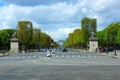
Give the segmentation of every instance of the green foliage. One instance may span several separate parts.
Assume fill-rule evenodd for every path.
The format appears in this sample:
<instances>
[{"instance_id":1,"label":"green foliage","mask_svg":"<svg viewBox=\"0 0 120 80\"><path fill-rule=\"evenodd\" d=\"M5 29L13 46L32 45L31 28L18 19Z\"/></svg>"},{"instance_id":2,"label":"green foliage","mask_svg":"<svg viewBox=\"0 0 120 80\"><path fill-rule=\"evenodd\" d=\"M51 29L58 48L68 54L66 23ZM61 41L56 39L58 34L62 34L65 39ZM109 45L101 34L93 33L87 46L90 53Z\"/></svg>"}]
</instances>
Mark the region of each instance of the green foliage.
<instances>
[{"instance_id":1,"label":"green foliage","mask_svg":"<svg viewBox=\"0 0 120 80\"><path fill-rule=\"evenodd\" d=\"M120 27L117 32L117 36L116 40L117 44L120 44Z\"/></svg>"},{"instance_id":2,"label":"green foliage","mask_svg":"<svg viewBox=\"0 0 120 80\"><path fill-rule=\"evenodd\" d=\"M91 36L91 32L95 32L96 34L96 19L93 19L91 18L86 17L82 19L81 23L83 34L83 38L84 44L86 44L87 46L90 36Z\"/></svg>"},{"instance_id":3,"label":"green foliage","mask_svg":"<svg viewBox=\"0 0 120 80\"><path fill-rule=\"evenodd\" d=\"M18 30L10 29L8 29L0 30L0 50L3 49L10 49L10 41L15 30L16 32L17 30L17 38L19 39L20 43L20 50L26 50L24 49L28 50L29 48L29 51L31 47L32 49L36 47L37 48L39 49L39 46L44 47L48 47L53 46L50 44L55 42L54 41L49 35L45 33L41 33L40 29L33 29L33 26L31 21L19 21L18 24ZM57 47L57 44L56 45Z\"/></svg>"},{"instance_id":4,"label":"green foliage","mask_svg":"<svg viewBox=\"0 0 120 80\"><path fill-rule=\"evenodd\" d=\"M40 43L39 45L41 37L41 35L40 37L41 33L40 29L33 29L33 33L32 37L33 39L32 38L33 42L32 45L33 43L38 51L40 47L40 45L39 47Z\"/></svg>"},{"instance_id":5,"label":"green foliage","mask_svg":"<svg viewBox=\"0 0 120 80\"><path fill-rule=\"evenodd\" d=\"M28 21L19 21L18 24L18 28L17 35L18 39L24 43L28 43L32 42L32 37L33 31L32 26L32 22Z\"/></svg>"},{"instance_id":6,"label":"green foliage","mask_svg":"<svg viewBox=\"0 0 120 80\"><path fill-rule=\"evenodd\" d=\"M105 40L106 42L105 34L105 30L103 31L99 31L97 32L97 36L99 44L100 45L105 45L106 44Z\"/></svg>"},{"instance_id":7,"label":"green foliage","mask_svg":"<svg viewBox=\"0 0 120 80\"><path fill-rule=\"evenodd\" d=\"M13 35L14 31L14 29L5 29L2 31L4 31L10 35L10 37Z\"/></svg>"},{"instance_id":8,"label":"green foliage","mask_svg":"<svg viewBox=\"0 0 120 80\"><path fill-rule=\"evenodd\" d=\"M83 30L78 29L74 30L73 34L74 38L73 37L74 44L76 44L82 42L83 42L82 37L82 31Z\"/></svg>"},{"instance_id":9,"label":"green foliage","mask_svg":"<svg viewBox=\"0 0 120 80\"><path fill-rule=\"evenodd\" d=\"M18 22L18 27L19 27L17 32L17 36L18 38L22 43L21 42L22 46L24 43L25 47L28 47L28 49L30 45L33 49L34 48L39 49L39 46L43 47L47 47L50 46L50 45L53 41L51 37L45 33L41 33L40 29L33 29L32 26L32 22L28 21L22 21Z\"/></svg>"},{"instance_id":10,"label":"green foliage","mask_svg":"<svg viewBox=\"0 0 120 80\"><path fill-rule=\"evenodd\" d=\"M9 33L7 33L7 32L3 30L4 31L0 31L1 41L3 44L7 43L8 39L8 37L10 37Z\"/></svg>"},{"instance_id":11,"label":"green foliage","mask_svg":"<svg viewBox=\"0 0 120 80\"><path fill-rule=\"evenodd\" d=\"M53 39L47 34L42 32L40 36L41 36L41 38L40 43L41 47L50 47L52 42L53 42Z\"/></svg>"},{"instance_id":12,"label":"green foliage","mask_svg":"<svg viewBox=\"0 0 120 80\"><path fill-rule=\"evenodd\" d=\"M97 33L97 36L99 40L99 45L104 45L105 47L106 43L109 45L113 45L114 43L119 44L120 44L120 22L116 22L118 23L112 23L106 28L104 30Z\"/></svg>"},{"instance_id":13,"label":"green foliage","mask_svg":"<svg viewBox=\"0 0 120 80\"><path fill-rule=\"evenodd\" d=\"M66 40L64 44L65 47L68 47L77 48L81 46L81 43L83 43L83 39L82 38L83 34L81 29L77 29L75 30L74 31L74 32L69 34L69 36Z\"/></svg>"},{"instance_id":14,"label":"green foliage","mask_svg":"<svg viewBox=\"0 0 120 80\"><path fill-rule=\"evenodd\" d=\"M29 49L30 51L30 44L31 46L33 39L32 41L33 37L32 39L33 34L33 30L32 27L33 29L32 22L30 21L19 21L18 24L17 36L22 45L20 46L22 49L23 50L27 51ZM24 44L24 45L23 46L23 44ZM23 48L23 47L24 47L25 48Z\"/></svg>"},{"instance_id":15,"label":"green foliage","mask_svg":"<svg viewBox=\"0 0 120 80\"><path fill-rule=\"evenodd\" d=\"M76 29L73 33L69 34L69 37L67 38L65 43L64 46L73 46L73 48L77 48L75 47L80 48L87 48L87 46L89 42L89 38L91 37L91 33L93 32L96 33L97 31L96 30L97 22L96 24L96 19L93 19L91 18L86 17L82 19L81 23L82 29Z\"/></svg>"},{"instance_id":16,"label":"green foliage","mask_svg":"<svg viewBox=\"0 0 120 80\"><path fill-rule=\"evenodd\" d=\"M41 33L40 29L33 29L33 42L39 44L40 40L40 37Z\"/></svg>"},{"instance_id":17,"label":"green foliage","mask_svg":"<svg viewBox=\"0 0 120 80\"><path fill-rule=\"evenodd\" d=\"M90 35L91 37L91 32L95 32L97 36L99 43L99 45L106 46L106 45L113 46L114 44L119 45L120 45L120 22L114 23L112 23L105 28L104 30L100 31L97 32L96 29L97 25L96 24L96 19L93 19L86 17L82 19L81 23L82 29L78 29L74 30L74 32L69 34L69 35L64 44L65 47L77 48L79 47L80 49L82 45L82 48L85 48L87 45L89 41Z\"/></svg>"},{"instance_id":18,"label":"green foliage","mask_svg":"<svg viewBox=\"0 0 120 80\"><path fill-rule=\"evenodd\" d=\"M11 47L9 46L12 35L14 32L14 30L12 29L3 29L5 30L1 30L0 33L0 49L9 49Z\"/></svg>"}]
</instances>

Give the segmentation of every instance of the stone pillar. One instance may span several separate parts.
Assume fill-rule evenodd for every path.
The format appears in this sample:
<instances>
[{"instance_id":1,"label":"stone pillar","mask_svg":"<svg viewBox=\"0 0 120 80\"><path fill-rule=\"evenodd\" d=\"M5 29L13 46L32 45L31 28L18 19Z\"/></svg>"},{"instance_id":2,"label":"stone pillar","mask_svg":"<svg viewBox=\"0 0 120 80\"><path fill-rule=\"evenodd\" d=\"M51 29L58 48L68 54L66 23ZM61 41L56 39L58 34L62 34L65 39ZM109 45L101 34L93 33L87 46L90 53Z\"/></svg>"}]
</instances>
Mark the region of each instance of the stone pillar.
<instances>
[{"instance_id":1,"label":"stone pillar","mask_svg":"<svg viewBox=\"0 0 120 80\"><path fill-rule=\"evenodd\" d=\"M98 39L94 37L95 38L90 38L89 41L89 52L98 52Z\"/></svg>"},{"instance_id":2,"label":"stone pillar","mask_svg":"<svg viewBox=\"0 0 120 80\"><path fill-rule=\"evenodd\" d=\"M10 53L18 53L19 49L19 42L17 38L13 37L11 40L10 47Z\"/></svg>"}]
</instances>

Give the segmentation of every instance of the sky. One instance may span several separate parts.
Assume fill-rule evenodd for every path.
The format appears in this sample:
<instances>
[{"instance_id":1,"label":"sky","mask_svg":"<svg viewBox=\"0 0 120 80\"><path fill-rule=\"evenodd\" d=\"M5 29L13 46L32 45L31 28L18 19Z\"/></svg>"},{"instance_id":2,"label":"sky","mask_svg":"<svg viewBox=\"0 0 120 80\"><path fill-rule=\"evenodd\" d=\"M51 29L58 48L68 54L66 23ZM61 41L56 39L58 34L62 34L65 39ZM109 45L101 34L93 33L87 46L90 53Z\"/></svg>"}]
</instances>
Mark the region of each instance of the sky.
<instances>
[{"instance_id":1,"label":"sky","mask_svg":"<svg viewBox=\"0 0 120 80\"><path fill-rule=\"evenodd\" d=\"M76 29L80 29L81 27L81 22L82 18L86 17L95 18L97 19L97 29L98 31L102 30L110 24L112 23L119 22L120 22L120 8L119 3L120 5L120 0L0 0L0 29L6 29L10 28L17 29L18 20L19 21L32 21L33 25L33 28L37 28L41 29L41 31L46 33L50 35L55 41L60 40L65 40L68 36L68 34L72 32Z\"/></svg>"}]
</instances>

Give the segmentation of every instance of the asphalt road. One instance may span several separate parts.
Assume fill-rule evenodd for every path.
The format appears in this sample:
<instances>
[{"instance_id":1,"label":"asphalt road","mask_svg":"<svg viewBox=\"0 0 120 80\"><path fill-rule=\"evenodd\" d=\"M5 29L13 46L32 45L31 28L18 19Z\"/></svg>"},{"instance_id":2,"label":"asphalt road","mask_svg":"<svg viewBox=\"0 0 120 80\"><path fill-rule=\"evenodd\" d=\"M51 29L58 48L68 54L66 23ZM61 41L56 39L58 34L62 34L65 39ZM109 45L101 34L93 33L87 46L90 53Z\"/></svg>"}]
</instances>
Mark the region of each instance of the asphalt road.
<instances>
[{"instance_id":1,"label":"asphalt road","mask_svg":"<svg viewBox=\"0 0 120 80\"><path fill-rule=\"evenodd\" d=\"M32 53L18 54L13 54L8 56L2 57L0 57L0 80L112 80L117 79L115 80L120 80L120 75L119 77L120 71L120 59L118 58L112 58L105 56L101 56L95 53L84 53L76 51L71 51L67 53L57 52L50 57L46 57L46 53L44 52L39 53L39 52Z\"/></svg>"}]
</instances>

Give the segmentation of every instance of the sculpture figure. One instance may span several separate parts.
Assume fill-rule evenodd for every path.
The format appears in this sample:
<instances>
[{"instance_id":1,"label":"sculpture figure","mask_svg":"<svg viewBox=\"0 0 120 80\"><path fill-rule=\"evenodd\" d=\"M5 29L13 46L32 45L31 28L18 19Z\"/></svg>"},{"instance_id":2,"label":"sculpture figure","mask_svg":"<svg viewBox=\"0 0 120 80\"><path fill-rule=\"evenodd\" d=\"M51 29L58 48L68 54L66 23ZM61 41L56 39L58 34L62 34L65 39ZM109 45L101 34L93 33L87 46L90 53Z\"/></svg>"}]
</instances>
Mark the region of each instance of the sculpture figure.
<instances>
[{"instance_id":1,"label":"sculpture figure","mask_svg":"<svg viewBox=\"0 0 120 80\"><path fill-rule=\"evenodd\" d=\"M16 32L14 30L14 35L13 33L12 38L16 38Z\"/></svg>"},{"instance_id":2,"label":"sculpture figure","mask_svg":"<svg viewBox=\"0 0 120 80\"><path fill-rule=\"evenodd\" d=\"M95 32L91 32L91 38L96 38L96 36Z\"/></svg>"}]
</instances>

